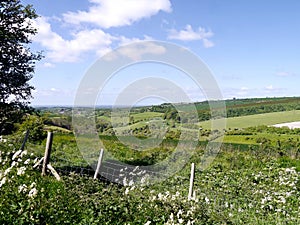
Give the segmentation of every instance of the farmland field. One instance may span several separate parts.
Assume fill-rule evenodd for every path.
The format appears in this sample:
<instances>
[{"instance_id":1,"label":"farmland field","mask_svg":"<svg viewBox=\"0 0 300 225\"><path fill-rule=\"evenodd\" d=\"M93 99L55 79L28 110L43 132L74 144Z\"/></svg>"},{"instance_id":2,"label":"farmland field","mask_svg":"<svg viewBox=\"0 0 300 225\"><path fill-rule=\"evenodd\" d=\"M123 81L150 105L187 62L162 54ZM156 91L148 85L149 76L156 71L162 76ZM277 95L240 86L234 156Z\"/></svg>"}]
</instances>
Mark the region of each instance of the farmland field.
<instances>
[{"instance_id":1,"label":"farmland field","mask_svg":"<svg viewBox=\"0 0 300 225\"><path fill-rule=\"evenodd\" d=\"M277 112L260 114L252 115L237 117L227 118L227 123L226 128L232 128L230 129L239 128L244 128L252 126L267 125L274 125L280 123L292 122L296 121L300 121L300 110L293 110L291 111ZM199 123L201 127L205 129L209 129L211 125L211 121L204 121Z\"/></svg>"},{"instance_id":2,"label":"farmland field","mask_svg":"<svg viewBox=\"0 0 300 225\"><path fill-rule=\"evenodd\" d=\"M49 173L44 177L40 176L42 166L32 167L43 155L46 143L45 136L38 135L33 128L42 120L35 120L34 116L24 123L31 125L32 133L24 151L18 151L24 137L23 130L1 138L0 145L0 218L0 224L180 224L300 224L300 150L299 129L278 128L269 126L274 124L300 120L300 110L296 110L298 99L279 99L230 100L228 105L232 115L240 114L243 116L233 116L227 119L227 127L221 148L213 161L206 170L201 169L207 158L203 158L207 143L213 133L210 129L208 120L191 126L182 125L174 109L167 105L135 108L130 114L129 125L123 126L121 117L116 119L117 126L114 132L110 119L111 115L109 109L97 109L96 114L96 127L105 150L102 169L107 168L109 173L119 180L114 182L91 179L94 171L86 160L88 155L95 166L99 155L99 150L79 149L72 128L70 110L55 108L45 109L41 111L44 129L54 131L54 137L50 162L60 175L63 181L58 181ZM134 174L143 174L142 166L151 166L161 162L172 162L174 168L180 165L180 152L172 156L179 142L180 132L195 131L200 132L200 141L196 141L193 153L180 170L171 175L161 173L165 178L162 182L152 183L146 175L142 177L143 183L133 180ZM167 129L166 136L159 140L151 136L150 124L158 117L163 121ZM126 168L118 169L107 166L115 162L107 157L108 152L121 162L134 169L130 171L131 177L124 176ZM144 144L143 152L130 147L136 143L125 144L119 138L120 133L125 141L133 140L129 134L133 134L137 140ZM191 162L196 165L192 198L188 199ZM198 103L198 110L206 110L207 103ZM188 150L192 140L186 140L182 144ZM153 141L158 141L158 146L146 148ZM83 137L86 146L93 140ZM284 111L269 113L270 108ZM268 107L261 108L261 102L268 103ZM162 164L161 168L168 168L169 164ZM34 139L35 135L41 139Z\"/></svg>"}]
</instances>

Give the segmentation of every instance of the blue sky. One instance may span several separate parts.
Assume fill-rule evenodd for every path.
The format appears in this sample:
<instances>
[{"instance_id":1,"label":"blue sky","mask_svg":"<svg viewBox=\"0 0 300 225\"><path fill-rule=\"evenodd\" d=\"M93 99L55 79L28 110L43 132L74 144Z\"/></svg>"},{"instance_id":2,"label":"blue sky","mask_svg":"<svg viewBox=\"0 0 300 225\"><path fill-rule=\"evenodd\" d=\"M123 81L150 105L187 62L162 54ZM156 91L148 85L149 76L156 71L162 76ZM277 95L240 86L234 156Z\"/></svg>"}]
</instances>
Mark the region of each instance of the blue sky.
<instances>
[{"instance_id":1,"label":"blue sky","mask_svg":"<svg viewBox=\"0 0 300 225\"><path fill-rule=\"evenodd\" d=\"M90 66L102 55L124 44L142 40L153 40L166 41L186 47L198 56L208 65L217 81L225 99L231 98L289 96L299 96L300 72L300 13L300 1L294 0L268 0L264 1L212 0L112 0L23 0L23 4L32 4L40 16L34 23L39 32L33 39L32 48L36 50L44 50L44 59L37 64L36 71L31 83L36 89L33 94L32 105L73 105L74 97L81 80ZM148 73L152 75L164 71L166 78L178 83L190 96L193 101L204 100L202 95L198 93L194 86L175 71L164 67L160 69L156 68ZM105 97L99 99L99 104L113 104L113 99L117 96L120 85L135 68L130 68L119 73L120 80L107 86ZM141 66L135 69L142 71ZM149 66L145 66L145 70L149 70Z\"/></svg>"}]
</instances>

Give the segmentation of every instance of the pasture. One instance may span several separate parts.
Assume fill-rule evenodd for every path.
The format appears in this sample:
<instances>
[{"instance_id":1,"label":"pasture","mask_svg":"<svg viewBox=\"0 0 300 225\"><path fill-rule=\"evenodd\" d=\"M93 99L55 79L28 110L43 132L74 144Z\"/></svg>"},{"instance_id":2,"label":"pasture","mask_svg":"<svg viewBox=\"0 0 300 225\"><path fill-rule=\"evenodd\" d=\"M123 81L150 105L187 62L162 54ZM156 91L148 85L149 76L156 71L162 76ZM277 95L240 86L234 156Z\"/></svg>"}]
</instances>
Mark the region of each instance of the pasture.
<instances>
[{"instance_id":1,"label":"pasture","mask_svg":"<svg viewBox=\"0 0 300 225\"><path fill-rule=\"evenodd\" d=\"M227 122L226 127L228 129L233 129L238 128L238 129L250 127L254 126L267 125L274 125L280 123L292 122L296 121L300 121L300 110L293 110L291 111L275 112L251 115L236 117L231 117L226 119ZM211 125L211 121L203 121L198 124L204 129L210 129Z\"/></svg>"}]
</instances>

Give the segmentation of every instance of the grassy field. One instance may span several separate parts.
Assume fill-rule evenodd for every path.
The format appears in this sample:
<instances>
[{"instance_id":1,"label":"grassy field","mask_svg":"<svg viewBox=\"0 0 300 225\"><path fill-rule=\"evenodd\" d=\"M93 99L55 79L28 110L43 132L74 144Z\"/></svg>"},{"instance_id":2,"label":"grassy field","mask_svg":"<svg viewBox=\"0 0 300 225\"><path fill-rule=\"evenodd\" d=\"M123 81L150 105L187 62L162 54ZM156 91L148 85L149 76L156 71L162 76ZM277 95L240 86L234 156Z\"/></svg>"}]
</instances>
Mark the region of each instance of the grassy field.
<instances>
[{"instance_id":1,"label":"grassy field","mask_svg":"<svg viewBox=\"0 0 300 225\"><path fill-rule=\"evenodd\" d=\"M148 120L153 118L160 117L160 119L163 115L163 113L155 112L145 112L141 113L133 114L132 115L135 121L136 120Z\"/></svg>"},{"instance_id":2,"label":"grassy field","mask_svg":"<svg viewBox=\"0 0 300 225\"><path fill-rule=\"evenodd\" d=\"M195 145L195 152L183 168L160 183L149 184L145 183L134 183L131 176L125 177L125 167L119 178L123 183L119 185L105 183L87 176L78 176L87 166L87 158L96 163L99 155L99 147L93 139L83 135L80 143L84 148L79 149L78 141L71 132L58 126L70 121L66 116L61 122L50 114L46 128L55 131L50 163L60 174L63 181L57 181L50 173L42 178L40 168L33 168L34 164L42 157L45 149L46 139L36 143L29 140L24 151L19 150L24 134L4 137L5 141L0 142L0 224L148 224L292 224L300 224L299 204L300 200L300 142L299 138L300 130L290 130L286 128L276 128L266 126L285 122L300 121L300 110L259 114L255 115L228 118L226 135L220 150L214 160L207 169L202 170L204 152L208 157L214 153L205 148L210 131L203 130L211 128L209 122L199 123L203 128L202 140ZM169 136L165 138L154 148L146 148L145 145L158 138L147 139L152 121L157 117L161 118L166 114L162 112L137 111L143 109L137 109L130 114L130 126L123 126L122 117L116 118L118 131L125 131L130 128L137 137L144 134L139 140L143 145L143 151L132 149L128 142L133 141L129 135L124 143L113 133L106 135L99 135L105 149L104 164L109 163L108 152L121 161L134 166L136 175L143 174L142 166L154 165L166 159L173 165L163 163L161 169L180 166L190 144L190 140L183 142L185 151L171 154L178 145L179 131L199 131L198 126L182 127L176 120L170 119L164 121L169 129ZM243 104L248 107L257 104L263 105L269 99L231 100L232 107ZM195 164L194 190L195 194L192 199L188 200L190 168L191 163ZM97 123L110 124L110 111L99 111L97 115ZM120 169L116 168L108 173L115 175ZM107 133L113 129L108 126L102 129ZM205 103L199 105L198 109L205 109ZM61 109L53 109L56 114L61 113ZM146 181L150 178L145 175L142 180ZM277 99L282 103L285 99ZM66 170L71 173L61 173Z\"/></svg>"},{"instance_id":3,"label":"grassy field","mask_svg":"<svg viewBox=\"0 0 300 225\"><path fill-rule=\"evenodd\" d=\"M229 129L239 128L243 128L262 125L274 125L280 123L291 122L296 121L300 121L300 110L295 110L291 111L279 112L269 113L259 114L239 117L227 118L227 123L226 128ZM205 122L200 122L199 125L204 129L210 129L211 125L211 121L203 121Z\"/></svg>"},{"instance_id":4,"label":"grassy field","mask_svg":"<svg viewBox=\"0 0 300 225\"><path fill-rule=\"evenodd\" d=\"M127 181L120 185L109 184L84 176L80 176L73 173L61 177L63 181L58 181L50 174L45 177L41 177L39 169L32 167L37 160L30 150L20 151L13 147L14 142L8 143L0 143L0 157L2 164L0 171L0 224L159 224L275 224L299 224L300 220L299 210L300 168L299 158L283 157L272 151L267 151L263 148L241 150L237 145L224 145L216 158L209 168L204 171L200 170L202 151L200 148L183 169L177 174L160 183L149 185L140 185ZM57 155L59 151L67 152L76 145L70 146L69 136L64 135L55 140L53 155ZM194 183L195 196L189 201L187 197L189 184L190 162L194 162L196 169ZM70 160L75 161L76 154L70 154ZM115 141L107 136L107 142L111 144ZM57 170L57 164L53 164Z\"/></svg>"}]
</instances>

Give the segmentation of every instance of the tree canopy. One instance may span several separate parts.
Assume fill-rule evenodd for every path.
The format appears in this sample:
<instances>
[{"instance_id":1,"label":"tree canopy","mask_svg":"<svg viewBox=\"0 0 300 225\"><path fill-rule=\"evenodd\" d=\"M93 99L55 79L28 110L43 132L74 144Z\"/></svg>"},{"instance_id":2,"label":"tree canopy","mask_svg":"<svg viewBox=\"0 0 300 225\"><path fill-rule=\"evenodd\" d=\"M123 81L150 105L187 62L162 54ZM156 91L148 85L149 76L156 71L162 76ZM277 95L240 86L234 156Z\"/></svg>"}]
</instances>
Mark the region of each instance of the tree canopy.
<instances>
[{"instance_id":1,"label":"tree canopy","mask_svg":"<svg viewBox=\"0 0 300 225\"><path fill-rule=\"evenodd\" d=\"M13 128L13 124L19 121L22 116L28 109L29 101L32 97L31 93L34 88L28 83L33 76L36 62L42 58L41 53L37 52L37 53L32 52L28 45L31 43L31 37L37 33L37 32L32 23L33 19L37 18L37 14L31 5L23 6L19 0L0 0L0 83L0 134L9 132Z\"/></svg>"}]
</instances>

